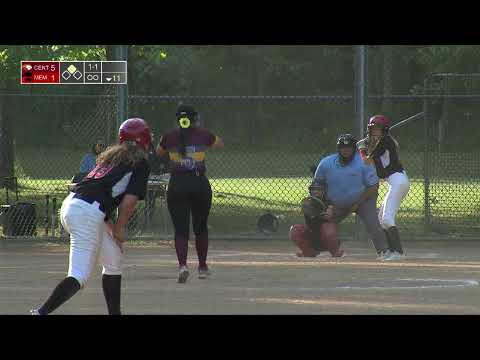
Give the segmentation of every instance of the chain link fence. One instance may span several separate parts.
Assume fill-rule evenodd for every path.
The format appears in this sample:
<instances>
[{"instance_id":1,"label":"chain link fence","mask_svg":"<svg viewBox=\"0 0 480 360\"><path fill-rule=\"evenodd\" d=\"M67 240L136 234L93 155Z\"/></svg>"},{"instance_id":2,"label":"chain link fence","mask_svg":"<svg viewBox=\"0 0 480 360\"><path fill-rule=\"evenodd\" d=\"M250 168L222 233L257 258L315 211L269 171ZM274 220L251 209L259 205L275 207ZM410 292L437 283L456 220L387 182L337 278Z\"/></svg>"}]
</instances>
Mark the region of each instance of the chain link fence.
<instances>
[{"instance_id":1,"label":"chain link fence","mask_svg":"<svg viewBox=\"0 0 480 360\"><path fill-rule=\"evenodd\" d=\"M202 123L225 140L226 149L216 152L209 152L207 156L207 173L213 188L213 204L209 224L211 233L219 235L257 235L257 223L260 216L270 213L280 219L278 233L286 234L290 225L303 220L299 206L301 199L307 195L307 189L312 177L311 167L316 165L320 158L334 151L337 134L350 131L353 114L352 96L226 96L206 97L130 96L129 111L131 116L143 115L149 121L157 138L175 125L175 111L179 101L193 104L200 114ZM162 231L157 228L154 232Z\"/></svg>"},{"instance_id":2,"label":"chain link fence","mask_svg":"<svg viewBox=\"0 0 480 360\"><path fill-rule=\"evenodd\" d=\"M14 139L13 149L14 157L14 177L8 177L5 189L0 196L0 200L3 205L1 219L4 236L60 236L61 231L58 214L62 201L68 194L68 185L75 174L79 172L79 166L83 157L91 148L97 139L112 144L116 138L115 99L116 87L105 87L103 94L87 95L31 94L1 94L0 99L9 110L4 115L12 125L11 132Z\"/></svg>"},{"instance_id":3,"label":"chain link fence","mask_svg":"<svg viewBox=\"0 0 480 360\"><path fill-rule=\"evenodd\" d=\"M480 113L480 73L464 74L445 73L447 74L432 74L426 78L425 85L427 96L424 102L426 117L425 132L427 137L426 148L426 162L427 166L425 174L426 189L425 210L425 223L429 230L441 233L478 233L480 227L479 223L480 211L480 154L478 144L478 117Z\"/></svg>"},{"instance_id":4,"label":"chain link fence","mask_svg":"<svg viewBox=\"0 0 480 360\"><path fill-rule=\"evenodd\" d=\"M252 59L252 51L244 47L165 47L164 56L179 60L174 67L162 63L162 56L153 62L147 47L132 47L129 68L128 117L142 117L151 124L156 146L160 136L175 125L175 109L180 102L193 104L201 114L201 123L225 140L226 149L207 153L207 173L213 188L213 203L209 224L211 234L216 237L259 236L258 222L262 215L272 214L279 226L274 234L286 237L291 224L304 222L300 207L301 198L306 197L313 169L322 157L335 152L336 136L341 133L354 133L355 123L353 47L305 47L296 71L307 80L303 84L288 71L294 62L286 62L287 55L301 53L293 48L284 50L282 61ZM403 234L414 236L445 234L458 236L477 233L480 204L478 186L480 157L476 138L475 117L478 112L480 76L474 75L437 75L424 78L406 62L394 63L416 51L414 47L369 47L368 66L369 72L367 114L384 113L397 122L423 111L426 116L393 130L392 134L399 141L401 159L411 180L411 189L400 209L397 220ZM109 145L117 140L117 89L113 86L92 87L89 95L60 92L42 92L0 95L0 110L8 108L7 116L13 125L10 134L14 141L13 178L3 179L11 190L0 192L1 222L4 236L61 237L62 232L57 215L72 176L78 172L81 160L98 138ZM147 199L139 204L128 226L130 238L172 236L173 229L167 209L164 182L158 181L166 171L165 163L153 163ZM205 77L207 51L230 56L228 65ZM144 63L156 69L147 82L141 82L132 72L136 65ZM351 215L341 225L341 236L351 236L355 230L355 219ZM250 79L238 78L238 70L244 62L255 68ZM336 59L320 70L311 65L325 58ZM164 88L154 88L154 76L165 79ZM274 59L275 49L270 47L259 54ZM379 205L386 193L387 185L381 182ZM190 82L175 84L176 77ZM243 90L256 95L238 96ZM18 184L18 201L15 192L15 177ZM167 94L172 92L179 96L151 94ZM401 70L409 75L404 80ZM190 92L202 96L188 96Z\"/></svg>"}]
</instances>

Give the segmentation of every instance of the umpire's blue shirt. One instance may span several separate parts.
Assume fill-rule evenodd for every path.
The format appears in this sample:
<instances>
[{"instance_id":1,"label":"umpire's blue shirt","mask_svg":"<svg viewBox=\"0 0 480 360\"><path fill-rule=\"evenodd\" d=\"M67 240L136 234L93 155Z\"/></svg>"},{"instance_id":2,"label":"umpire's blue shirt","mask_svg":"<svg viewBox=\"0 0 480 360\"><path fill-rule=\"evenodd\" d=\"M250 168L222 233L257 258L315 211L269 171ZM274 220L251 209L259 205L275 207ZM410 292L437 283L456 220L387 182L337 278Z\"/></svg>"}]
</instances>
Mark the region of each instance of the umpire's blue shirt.
<instances>
[{"instance_id":1,"label":"umpire's blue shirt","mask_svg":"<svg viewBox=\"0 0 480 360\"><path fill-rule=\"evenodd\" d=\"M95 155L92 153L87 153L83 158L81 162L79 171L82 173L88 173L96 167L96 155Z\"/></svg>"},{"instance_id":2,"label":"umpire's blue shirt","mask_svg":"<svg viewBox=\"0 0 480 360\"><path fill-rule=\"evenodd\" d=\"M374 166L364 164L357 152L355 152L354 157L351 162L346 165L342 165L340 161L340 156L338 153L330 155L322 159L317 168L315 174L315 178L326 180L327 186L327 195L329 199L336 206L344 208L349 207L358 200L361 194L369 187L378 184L379 180Z\"/></svg>"}]
</instances>

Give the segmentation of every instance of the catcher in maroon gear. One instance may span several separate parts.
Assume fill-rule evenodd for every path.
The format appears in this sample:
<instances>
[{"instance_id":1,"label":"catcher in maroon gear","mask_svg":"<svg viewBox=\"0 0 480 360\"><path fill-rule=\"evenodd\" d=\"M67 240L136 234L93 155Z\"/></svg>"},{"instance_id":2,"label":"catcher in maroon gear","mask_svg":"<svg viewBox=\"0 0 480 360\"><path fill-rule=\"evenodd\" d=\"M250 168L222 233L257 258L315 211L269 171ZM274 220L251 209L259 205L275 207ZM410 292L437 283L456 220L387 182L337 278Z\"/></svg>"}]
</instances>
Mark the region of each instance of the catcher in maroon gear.
<instances>
[{"instance_id":1,"label":"catcher in maroon gear","mask_svg":"<svg viewBox=\"0 0 480 360\"><path fill-rule=\"evenodd\" d=\"M300 257L316 257L321 251L329 251L332 257L341 257L344 253L340 246L337 235L337 225L332 221L333 217L333 205L328 200L326 196L326 183L314 180L314 182L310 185L309 190L310 195L302 200L302 210L305 220L305 225L301 224L292 225L290 229L290 238L293 242L300 250L297 254Z\"/></svg>"}]
</instances>

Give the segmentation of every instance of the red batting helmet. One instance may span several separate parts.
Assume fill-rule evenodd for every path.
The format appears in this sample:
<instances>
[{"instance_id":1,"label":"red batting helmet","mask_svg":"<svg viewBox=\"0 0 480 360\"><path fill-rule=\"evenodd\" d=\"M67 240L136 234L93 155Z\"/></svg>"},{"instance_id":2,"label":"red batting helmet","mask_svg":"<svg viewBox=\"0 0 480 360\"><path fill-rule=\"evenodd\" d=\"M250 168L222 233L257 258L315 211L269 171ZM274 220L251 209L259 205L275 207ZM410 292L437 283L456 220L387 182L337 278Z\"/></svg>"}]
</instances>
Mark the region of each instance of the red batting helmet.
<instances>
[{"instance_id":1,"label":"red batting helmet","mask_svg":"<svg viewBox=\"0 0 480 360\"><path fill-rule=\"evenodd\" d=\"M127 120L122 123L119 129L119 143L121 144L126 141L133 141L142 146L147 150L150 146L152 141L152 137L150 129L148 125L145 120L138 118L132 118Z\"/></svg>"},{"instance_id":2,"label":"red batting helmet","mask_svg":"<svg viewBox=\"0 0 480 360\"><path fill-rule=\"evenodd\" d=\"M383 115L376 115L372 117L371 117L368 124L368 128L375 126L381 126L387 132L390 126L390 119L387 117Z\"/></svg>"}]
</instances>

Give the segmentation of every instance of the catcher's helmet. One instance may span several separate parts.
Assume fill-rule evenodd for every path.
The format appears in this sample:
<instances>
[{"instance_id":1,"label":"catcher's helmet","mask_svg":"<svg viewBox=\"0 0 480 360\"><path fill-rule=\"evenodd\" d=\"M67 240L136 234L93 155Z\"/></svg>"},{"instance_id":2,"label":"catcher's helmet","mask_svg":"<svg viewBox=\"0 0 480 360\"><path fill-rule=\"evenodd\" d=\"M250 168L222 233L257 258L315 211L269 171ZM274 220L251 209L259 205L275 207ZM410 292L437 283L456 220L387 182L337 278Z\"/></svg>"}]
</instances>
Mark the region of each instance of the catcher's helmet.
<instances>
[{"instance_id":1,"label":"catcher's helmet","mask_svg":"<svg viewBox=\"0 0 480 360\"><path fill-rule=\"evenodd\" d=\"M353 135L349 134L343 134L338 137L337 142L337 150L339 154L339 155L344 161L349 162L354 158L355 154L357 140ZM344 157L341 152L340 149L345 147L349 147L353 149L353 150L352 154L348 157Z\"/></svg>"},{"instance_id":2,"label":"catcher's helmet","mask_svg":"<svg viewBox=\"0 0 480 360\"><path fill-rule=\"evenodd\" d=\"M350 134L341 134L337 139L337 148L348 146L353 147L351 148L356 148L357 139L352 135Z\"/></svg>"},{"instance_id":3,"label":"catcher's helmet","mask_svg":"<svg viewBox=\"0 0 480 360\"><path fill-rule=\"evenodd\" d=\"M261 216L260 216L257 222L257 228L260 232L267 233L277 232L279 224L278 217L270 213L267 213Z\"/></svg>"},{"instance_id":4,"label":"catcher's helmet","mask_svg":"<svg viewBox=\"0 0 480 360\"><path fill-rule=\"evenodd\" d=\"M367 128L370 128L374 126L378 126L382 127L385 131L388 131L389 128L391 123L389 118L383 115L376 115L372 117L371 117L368 124Z\"/></svg>"},{"instance_id":5,"label":"catcher's helmet","mask_svg":"<svg viewBox=\"0 0 480 360\"><path fill-rule=\"evenodd\" d=\"M150 129L146 121L140 118L132 118L127 120L122 123L119 129L119 143L121 144L127 141L133 141L142 146L147 150L148 150L152 142L152 137Z\"/></svg>"}]
</instances>

